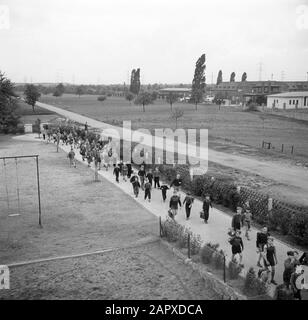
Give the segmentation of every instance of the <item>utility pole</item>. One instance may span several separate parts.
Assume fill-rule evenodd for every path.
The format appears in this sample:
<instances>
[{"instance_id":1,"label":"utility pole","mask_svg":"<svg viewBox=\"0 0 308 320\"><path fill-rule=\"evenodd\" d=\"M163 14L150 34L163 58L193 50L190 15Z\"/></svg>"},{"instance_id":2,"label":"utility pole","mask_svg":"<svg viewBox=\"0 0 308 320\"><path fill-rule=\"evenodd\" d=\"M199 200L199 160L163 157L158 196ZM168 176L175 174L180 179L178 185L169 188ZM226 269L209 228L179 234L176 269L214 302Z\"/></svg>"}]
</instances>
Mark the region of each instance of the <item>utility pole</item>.
<instances>
[{"instance_id":1,"label":"utility pole","mask_svg":"<svg viewBox=\"0 0 308 320\"><path fill-rule=\"evenodd\" d=\"M263 68L263 64L261 61L259 64L259 81L262 81L262 74Z\"/></svg>"}]
</instances>

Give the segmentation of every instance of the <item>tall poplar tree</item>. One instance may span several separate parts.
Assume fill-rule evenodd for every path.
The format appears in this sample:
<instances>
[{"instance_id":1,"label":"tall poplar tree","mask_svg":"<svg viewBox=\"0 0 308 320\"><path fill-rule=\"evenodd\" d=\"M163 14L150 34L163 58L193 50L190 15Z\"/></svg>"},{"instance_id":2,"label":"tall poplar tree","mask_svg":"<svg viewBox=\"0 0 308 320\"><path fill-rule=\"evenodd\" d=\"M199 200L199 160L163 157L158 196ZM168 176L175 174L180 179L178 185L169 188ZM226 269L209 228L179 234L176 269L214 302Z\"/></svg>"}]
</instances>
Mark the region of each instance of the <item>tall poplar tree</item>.
<instances>
[{"instance_id":1,"label":"tall poplar tree","mask_svg":"<svg viewBox=\"0 0 308 320\"><path fill-rule=\"evenodd\" d=\"M220 85L218 84L222 83L223 79L222 76L222 72L220 69L218 73L216 85Z\"/></svg>"},{"instance_id":2,"label":"tall poplar tree","mask_svg":"<svg viewBox=\"0 0 308 320\"><path fill-rule=\"evenodd\" d=\"M205 89L205 69L206 65L205 64L205 54L202 54L196 63L194 77L192 83L191 101L195 104L195 106L197 111L197 107L198 103L202 102L203 96Z\"/></svg>"}]
</instances>

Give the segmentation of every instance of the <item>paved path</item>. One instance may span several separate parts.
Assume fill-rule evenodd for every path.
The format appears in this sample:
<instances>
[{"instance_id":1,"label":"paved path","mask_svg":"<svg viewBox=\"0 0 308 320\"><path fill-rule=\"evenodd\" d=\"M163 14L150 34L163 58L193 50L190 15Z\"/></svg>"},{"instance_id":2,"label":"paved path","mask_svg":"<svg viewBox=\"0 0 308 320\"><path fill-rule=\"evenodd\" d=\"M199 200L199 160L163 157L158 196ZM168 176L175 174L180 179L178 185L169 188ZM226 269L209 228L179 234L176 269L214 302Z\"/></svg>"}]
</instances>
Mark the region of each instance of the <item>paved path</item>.
<instances>
[{"instance_id":1,"label":"paved path","mask_svg":"<svg viewBox=\"0 0 308 320\"><path fill-rule=\"evenodd\" d=\"M202 202L196 199L192 208L191 218L187 222L185 215L185 208L181 209L176 217L176 221L185 226L191 229L194 234L199 234L203 242L219 243L221 249L223 249L227 255L227 261L231 256L231 250L227 234L228 229L231 225L231 217L227 214L217 209L213 208L210 212L209 224L206 224L200 219L199 214L202 208ZM158 217L166 218L171 191L168 191L166 203L163 203L160 190L153 189L151 203L144 200L144 193L141 189L138 199L134 197L132 187L129 181L125 182L120 179L120 183L117 183L113 174L113 170L105 171L104 169L98 172L100 176L113 183L125 193L129 195L137 202L150 212ZM244 274L252 265L257 272L256 261L257 263L256 243L256 237L257 229L253 228L250 233L251 240L249 241L243 236L244 246L243 262L245 266ZM276 239L275 244L277 252L278 264L275 278L278 283L282 283L283 263L286 258L287 251L296 249ZM76 159L82 163L77 163L77 170L79 165L87 165L85 161L83 163L79 150L75 149ZM32 140L37 141L32 133L21 137L15 137L19 139ZM71 147L60 144L61 148L68 153ZM185 194L181 191L181 199L184 200ZM93 177L94 180L94 167L92 163ZM57 148L52 142L51 147Z\"/></svg>"},{"instance_id":2,"label":"paved path","mask_svg":"<svg viewBox=\"0 0 308 320\"><path fill-rule=\"evenodd\" d=\"M291 189L293 193L298 194L302 202L308 205L308 200L306 196L308 192L308 170L301 167L290 166L269 161L262 161L237 155L222 152L211 149L207 149L207 146L201 149L203 150L202 154L210 161L226 166L246 171L251 173L260 175L266 178L271 179L281 184L285 184ZM37 105L80 123L84 123L86 122L92 127L104 130L105 129L114 129L122 133L122 128L110 125L106 123L92 119L88 117L44 103L37 102ZM179 144L179 153L183 153L186 154L186 144ZM130 135L131 137L133 132L125 131L124 139ZM204 167L202 167L203 171L208 169ZM146 145L146 138L144 143Z\"/></svg>"}]
</instances>

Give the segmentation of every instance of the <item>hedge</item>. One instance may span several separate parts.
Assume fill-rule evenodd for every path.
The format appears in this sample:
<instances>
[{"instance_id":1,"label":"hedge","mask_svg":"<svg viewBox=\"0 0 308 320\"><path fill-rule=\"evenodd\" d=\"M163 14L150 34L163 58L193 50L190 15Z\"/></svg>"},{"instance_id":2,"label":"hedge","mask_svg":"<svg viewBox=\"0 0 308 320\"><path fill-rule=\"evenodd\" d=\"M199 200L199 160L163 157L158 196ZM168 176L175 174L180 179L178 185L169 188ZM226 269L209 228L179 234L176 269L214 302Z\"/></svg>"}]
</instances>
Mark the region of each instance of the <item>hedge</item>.
<instances>
[{"instance_id":1,"label":"hedge","mask_svg":"<svg viewBox=\"0 0 308 320\"><path fill-rule=\"evenodd\" d=\"M241 187L239 197L237 197L236 187L233 183L227 182L221 178L212 179L210 175L195 176L192 181L189 172L189 167L186 165L177 166L165 165L159 165L159 169L166 180L170 182L175 178L177 173L181 175L183 188L190 191L195 196L203 197L208 193L211 197L213 202L217 204L221 204L235 211L237 206L243 206L246 201L249 201L254 221L262 225L267 225L269 229L277 231L284 235L288 235L292 237L297 244L304 245L308 245L308 209L289 204L273 198L273 206L271 211L268 210L268 196L259 192L254 191L245 187Z\"/></svg>"}]
</instances>

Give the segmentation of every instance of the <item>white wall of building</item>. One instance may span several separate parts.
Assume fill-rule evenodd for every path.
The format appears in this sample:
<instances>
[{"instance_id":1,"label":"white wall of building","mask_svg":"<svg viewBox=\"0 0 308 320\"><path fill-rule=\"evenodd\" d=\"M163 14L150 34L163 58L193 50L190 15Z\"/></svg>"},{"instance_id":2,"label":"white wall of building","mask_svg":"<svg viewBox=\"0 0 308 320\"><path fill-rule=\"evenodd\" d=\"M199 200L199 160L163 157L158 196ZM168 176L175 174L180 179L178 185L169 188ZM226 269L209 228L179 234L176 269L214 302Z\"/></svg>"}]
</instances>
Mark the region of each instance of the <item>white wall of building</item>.
<instances>
[{"instance_id":1,"label":"white wall of building","mask_svg":"<svg viewBox=\"0 0 308 320\"><path fill-rule=\"evenodd\" d=\"M267 99L267 107L272 109L274 105L275 108L282 109L294 109L298 108L299 109L304 108L308 108L308 96L306 97L274 97L268 96Z\"/></svg>"}]
</instances>

